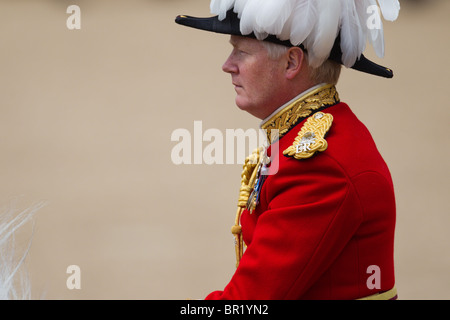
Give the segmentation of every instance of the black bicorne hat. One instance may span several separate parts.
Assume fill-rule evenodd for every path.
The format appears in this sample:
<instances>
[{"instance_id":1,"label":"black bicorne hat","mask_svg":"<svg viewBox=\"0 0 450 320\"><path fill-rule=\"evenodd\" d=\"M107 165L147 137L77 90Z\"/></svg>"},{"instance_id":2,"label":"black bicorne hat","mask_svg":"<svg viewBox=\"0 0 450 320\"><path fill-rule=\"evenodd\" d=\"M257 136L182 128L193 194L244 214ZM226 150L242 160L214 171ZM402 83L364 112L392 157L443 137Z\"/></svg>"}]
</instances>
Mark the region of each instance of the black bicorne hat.
<instances>
[{"instance_id":1,"label":"black bicorne hat","mask_svg":"<svg viewBox=\"0 0 450 320\"><path fill-rule=\"evenodd\" d=\"M240 29L240 20L237 14L231 9L227 11L226 18L220 21L219 16L206 17L205 18L182 15L177 16L175 22L181 25L198 29L217 33L255 38L257 38L254 33L243 35ZM362 54L350 68L370 74L387 78L393 78L393 70L377 64L371 61ZM328 59L332 60L338 63L342 64L341 36L338 34L331 51ZM293 46L289 40L283 41L274 35L270 35L262 40L291 47ZM305 50L302 44L298 46Z\"/></svg>"}]
</instances>

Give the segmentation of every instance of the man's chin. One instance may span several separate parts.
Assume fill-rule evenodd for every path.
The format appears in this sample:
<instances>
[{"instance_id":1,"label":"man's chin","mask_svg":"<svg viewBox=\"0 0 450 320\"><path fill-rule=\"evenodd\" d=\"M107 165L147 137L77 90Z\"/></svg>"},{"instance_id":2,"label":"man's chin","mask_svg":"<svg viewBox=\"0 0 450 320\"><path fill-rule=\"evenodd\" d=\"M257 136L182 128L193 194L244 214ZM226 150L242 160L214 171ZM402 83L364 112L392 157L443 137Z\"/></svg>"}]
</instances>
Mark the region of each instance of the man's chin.
<instances>
[{"instance_id":1,"label":"man's chin","mask_svg":"<svg viewBox=\"0 0 450 320\"><path fill-rule=\"evenodd\" d=\"M237 98L236 99L236 105L239 109L248 113L260 119L261 119L265 118L260 114L260 110L255 106L253 104L245 103Z\"/></svg>"},{"instance_id":2,"label":"man's chin","mask_svg":"<svg viewBox=\"0 0 450 320\"><path fill-rule=\"evenodd\" d=\"M237 107L241 110L246 111L248 111L249 107L248 103L247 103L241 99L240 99L238 95L235 100L235 103Z\"/></svg>"}]
</instances>

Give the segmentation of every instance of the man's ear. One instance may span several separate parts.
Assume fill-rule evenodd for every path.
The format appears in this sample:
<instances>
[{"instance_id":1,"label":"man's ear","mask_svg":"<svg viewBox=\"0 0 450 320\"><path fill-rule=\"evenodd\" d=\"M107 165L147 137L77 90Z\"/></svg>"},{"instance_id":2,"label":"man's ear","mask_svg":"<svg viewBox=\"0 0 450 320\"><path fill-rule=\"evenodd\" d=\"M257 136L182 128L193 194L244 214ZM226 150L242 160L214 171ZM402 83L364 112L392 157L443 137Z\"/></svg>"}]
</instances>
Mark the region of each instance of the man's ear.
<instances>
[{"instance_id":1,"label":"man's ear","mask_svg":"<svg viewBox=\"0 0 450 320\"><path fill-rule=\"evenodd\" d=\"M288 49L287 56L287 61L286 68L285 70L287 79L291 80L293 79L299 74L305 60L305 56L303 51L301 48L297 47L292 47Z\"/></svg>"}]
</instances>

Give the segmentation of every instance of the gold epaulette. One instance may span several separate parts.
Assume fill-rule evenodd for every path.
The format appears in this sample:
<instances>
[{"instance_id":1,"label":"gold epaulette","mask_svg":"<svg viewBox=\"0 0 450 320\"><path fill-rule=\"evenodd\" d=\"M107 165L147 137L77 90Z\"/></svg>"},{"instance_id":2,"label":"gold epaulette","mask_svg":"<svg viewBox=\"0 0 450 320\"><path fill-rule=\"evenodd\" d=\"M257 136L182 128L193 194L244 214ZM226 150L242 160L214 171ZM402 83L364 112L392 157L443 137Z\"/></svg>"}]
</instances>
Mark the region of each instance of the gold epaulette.
<instances>
[{"instance_id":1,"label":"gold epaulette","mask_svg":"<svg viewBox=\"0 0 450 320\"><path fill-rule=\"evenodd\" d=\"M312 157L317 152L322 152L326 150L328 146L325 136L330 129L333 121L333 116L329 113L318 112L307 119L298 134L293 143L290 147L283 151L283 155L292 157L296 159L306 159Z\"/></svg>"}]
</instances>

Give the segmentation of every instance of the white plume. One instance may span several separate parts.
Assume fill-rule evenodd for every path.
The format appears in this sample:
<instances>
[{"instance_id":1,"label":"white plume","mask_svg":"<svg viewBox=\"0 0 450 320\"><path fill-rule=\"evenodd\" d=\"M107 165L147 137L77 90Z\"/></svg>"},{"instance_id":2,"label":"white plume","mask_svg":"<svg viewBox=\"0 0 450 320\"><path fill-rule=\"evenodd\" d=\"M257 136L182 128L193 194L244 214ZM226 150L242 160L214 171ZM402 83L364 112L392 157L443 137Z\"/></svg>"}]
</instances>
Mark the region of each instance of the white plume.
<instances>
[{"instance_id":1,"label":"white plume","mask_svg":"<svg viewBox=\"0 0 450 320\"><path fill-rule=\"evenodd\" d=\"M290 40L293 45L299 45L304 42L311 32L316 22L318 13L316 1L300 0L296 4L288 22L286 24L280 37L281 40Z\"/></svg>"},{"instance_id":2,"label":"white plume","mask_svg":"<svg viewBox=\"0 0 450 320\"><path fill-rule=\"evenodd\" d=\"M356 14L358 18L361 32L361 46L360 48L362 53L365 50L367 42L369 35L368 22L368 12L367 14L368 9L367 9L370 4L370 0L361 0L359 1L355 1L355 6Z\"/></svg>"},{"instance_id":3,"label":"white plume","mask_svg":"<svg viewBox=\"0 0 450 320\"><path fill-rule=\"evenodd\" d=\"M395 21L398 17L400 8L400 4L398 0L378 0L383 16L386 20L391 21Z\"/></svg>"},{"instance_id":4,"label":"white plume","mask_svg":"<svg viewBox=\"0 0 450 320\"><path fill-rule=\"evenodd\" d=\"M256 17L256 22L259 28L270 34L274 34L278 35L281 33L286 22L289 18L291 16L296 0L278 0L277 2L273 1L259 1L259 8L258 13Z\"/></svg>"},{"instance_id":5,"label":"white plume","mask_svg":"<svg viewBox=\"0 0 450 320\"><path fill-rule=\"evenodd\" d=\"M265 28L262 28L257 22L257 17L260 12L261 4L263 0L247 0L246 4L243 10L241 15L240 26L240 30L242 34L246 35L250 34L254 32L258 40L262 40L269 35L265 30Z\"/></svg>"},{"instance_id":6,"label":"white plume","mask_svg":"<svg viewBox=\"0 0 450 320\"><path fill-rule=\"evenodd\" d=\"M336 38L339 31L340 16L341 10L341 2L336 0L317 0L317 9L319 13L316 23L311 33L306 40L306 48L308 52L310 64L313 67L319 67L328 57L334 44Z\"/></svg>"},{"instance_id":7,"label":"white plume","mask_svg":"<svg viewBox=\"0 0 450 320\"><path fill-rule=\"evenodd\" d=\"M221 20L225 19L227 11L234 7L233 6L235 2L235 0L212 0L210 4L210 11L215 14L219 15L219 19Z\"/></svg>"},{"instance_id":8,"label":"white plume","mask_svg":"<svg viewBox=\"0 0 450 320\"><path fill-rule=\"evenodd\" d=\"M211 12L219 16L220 21L224 19L228 10L233 9L240 19L240 30L243 35L254 33L260 41L270 35L275 35L281 40L290 40L293 45L303 44L308 51L310 64L314 67L320 66L328 57L339 31L341 35L341 47L343 54L343 64L350 68L364 51L368 42L373 46L376 53L379 57L384 57L384 37L381 16L377 11L377 27L369 26L370 8L380 7L383 17L389 21L395 21L398 17L400 6L399 0L211 0Z\"/></svg>"},{"instance_id":9,"label":"white plume","mask_svg":"<svg viewBox=\"0 0 450 320\"><path fill-rule=\"evenodd\" d=\"M363 32L361 24L356 7L355 1L340 0L342 8L341 19L341 25L340 34L341 38L342 60L343 64L347 67L351 67L360 56L363 51L366 40L365 34Z\"/></svg>"},{"instance_id":10,"label":"white plume","mask_svg":"<svg viewBox=\"0 0 450 320\"><path fill-rule=\"evenodd\" d=\"M236 0L234 6L234 12L238 14L238 18L241 18L242 13L248 1L249 0Z\"/></svg>"},{"instance_id":11,"label":"white plume","mask_svg":"<svg viewBox=\"0 0 450 320\"><path fill-rule=\"evenodd\" d=\"M376 21L367 22L369 23L378 22L378 26L367 26L368 32L368 38L369 42L373 47L375 52L380 58L384 57L385 50L383 24L381 18L380 10L377 5L375 0L367 0L367 7L371 6L373 8L377 8L375 13L371 13L375 15Z\"/></svg>"}]
</instances>

